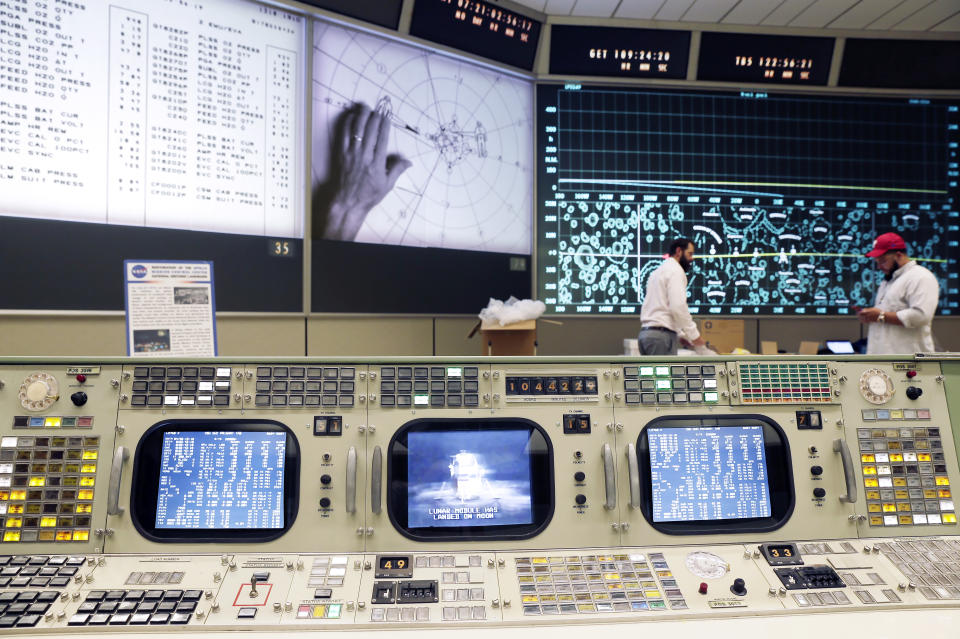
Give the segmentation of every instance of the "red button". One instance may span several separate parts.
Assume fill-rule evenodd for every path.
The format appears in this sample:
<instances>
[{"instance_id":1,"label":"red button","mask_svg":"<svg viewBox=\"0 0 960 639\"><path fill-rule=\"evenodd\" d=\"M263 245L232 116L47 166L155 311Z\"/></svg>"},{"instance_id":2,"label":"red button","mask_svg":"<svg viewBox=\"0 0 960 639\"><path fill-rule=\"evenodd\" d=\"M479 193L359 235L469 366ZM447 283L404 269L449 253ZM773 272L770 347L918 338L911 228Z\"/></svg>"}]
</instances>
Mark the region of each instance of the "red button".
<instances>
[{"instance_id":1,"label":"red button","mask_svg":"<svg viewBox=\"0 0 960 639\"><path fill-rule=\"evenodd\" d=\"M915 370L909 370L905 373L907 377L912 379L913 378L917 375L917 371Z\"/></svg>"},{"instance_id":2,"label":"red button","mask_svg":"<svg viewBox=\"0 0 960 639\"><path fill-rule=\"evenodd\" d=\"M698 591L701 594L707 594L708 587L706 582L701 582Z\"/></svg>"},{"instance_id":3,"label":"red button","mask_svg":"<svg viewBox=\"0 0 960 639\"><path fill-rule=\"evenodd\" d=\"M86 381L86 375L85 375L81 373L76 375L76 379L78 382L82 384Z\"/></svg>"}]
</instances>

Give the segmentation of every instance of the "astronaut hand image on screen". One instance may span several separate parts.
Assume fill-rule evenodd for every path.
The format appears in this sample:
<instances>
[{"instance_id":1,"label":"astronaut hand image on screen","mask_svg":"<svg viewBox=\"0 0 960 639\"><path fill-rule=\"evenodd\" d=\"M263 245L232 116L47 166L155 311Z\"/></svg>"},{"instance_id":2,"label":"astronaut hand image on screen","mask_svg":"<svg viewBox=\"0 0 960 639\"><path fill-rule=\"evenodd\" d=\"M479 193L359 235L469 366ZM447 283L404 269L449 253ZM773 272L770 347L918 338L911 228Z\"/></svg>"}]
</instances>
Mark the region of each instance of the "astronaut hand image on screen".
<instances>
[{"instance_id":1,"label":"astronaut hand image on screen","mask_svg":"<svg viewBox=\"0 0 960 639\"><path fill-rule=\"evenodd\" d=\"M314 195L314 235L319 238L346 241L354 240L368 214L393 188L401 174L412 166L411 162L396 154L388 154L391 126L390 117L359 102L343 113L336 126L337 135L331 144L330 174L325 182L316 187Z\"/></svg>"}]
</instances>

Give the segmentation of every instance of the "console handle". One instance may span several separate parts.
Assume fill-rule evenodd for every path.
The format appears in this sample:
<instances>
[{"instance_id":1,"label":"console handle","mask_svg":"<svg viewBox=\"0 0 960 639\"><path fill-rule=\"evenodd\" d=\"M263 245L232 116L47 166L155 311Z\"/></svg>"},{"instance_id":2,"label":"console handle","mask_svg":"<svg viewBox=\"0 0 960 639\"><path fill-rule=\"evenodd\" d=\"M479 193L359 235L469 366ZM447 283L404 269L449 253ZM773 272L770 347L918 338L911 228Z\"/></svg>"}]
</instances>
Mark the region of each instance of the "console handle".
<instances>
[{"instance_id":1,"label":"console handle","mask_svg":"<svg viewBox=\"0 0 960 639\"><path fill-rule=\"evenodd\" d=\"M840 501L846 503L855 503L857 500L857 485L850 450L845 440L840 438L833 441L833 451L841 454L847 493L839 498Z\"/></svg>"},{"instance_id":2,"label":"console handle","mask_svg":"<svg viewBox=\"0 0 960 639\"><path fill-rule=\"evenodd\" d=\"M382 452L379 445L374 448L372 456L371 483L371 509L374 514L381 514L381 494L382 472Z\"/></svg>"},{"instance_id":3,"label":"console handle","mask_svg":"<svg viewBox=\"0 0 960 639\"><path fill-rule=\"evenodd\" d=\"M108 499L107 514L115 516L124 514L124 508L119 505L120 495L120 490L123 466L129 458L129 453L127 448L123 446L119 446L115 451L111 468L108 487Z\"/></svg>"},{"instance_id":4,"label":"console handle","mask_svg":"<svg viewBox=\"0 0 960 639\"><path fill-rule=\"evenodd\" d=\"M627 445L626 452L628 463L630 490L630 508L635 509L640 509L640 490L639 467L635 444L631 443Z\"/></svg>"},{"instance_id":5,"label":"console handle","mask_svg":"<svg viewBox=\"0 0 960 639\"><path fill-rule=\"evenodd\" d=\"M616 508L617 501L616 488L616 475L613 452L609 443L604 443L602 451L604 471L605 493L605 499L604 508L611 510Z\"/></svg>"},{"instance_id":6,"label":"console handle","mask_svg":"<svg viewBox=\"0 0 960 639\"><path fill-rule=\"evenodd\" d=\"M352 514L356 513L357 475L357 454L355 446L350 446L347 454L346 471L346 503L345 510Z\"/></svg>"}]
</instances>

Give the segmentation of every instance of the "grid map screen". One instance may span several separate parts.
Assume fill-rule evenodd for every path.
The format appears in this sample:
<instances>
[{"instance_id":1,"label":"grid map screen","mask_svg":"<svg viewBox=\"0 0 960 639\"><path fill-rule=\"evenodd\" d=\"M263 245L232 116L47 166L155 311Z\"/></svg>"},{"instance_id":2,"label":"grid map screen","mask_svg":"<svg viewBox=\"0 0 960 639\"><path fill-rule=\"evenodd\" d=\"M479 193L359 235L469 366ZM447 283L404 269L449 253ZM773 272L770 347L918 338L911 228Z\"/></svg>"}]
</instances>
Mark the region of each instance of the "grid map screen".
<instances>
[{"instance_id":1,"label":"grid map screen","mask_svg":"<svg viewBox=\"0 0 960 639\"><path fill-rule=\"evenodd\" d=\"M712 91L546 84L538 86L537 289L550 314L640 314L648 280L674 238L690 237L698 248L689 278L688 301L691 313L705 315L855 315L854 307L870 307L883 274L865 254L878 234L894 230L905 238L909 255L934 273L940 284L940 314L955 315L960 307L960 271L957 267L960 226L957 147L960 142L960 100L792 94L757 91Z\"/></svg>"},{"instance_id":2,"label":"grid map screen","mask_svg":"<svg viewBox=\"0 0 960 639\"><path fill-rule=\"evenodd\" d=\"M718 427L648 428L649 452L654 522L727 520L770 517L772 513L770 491L762 426L722 426Z\"/></svg>"},{"instance_id":3,"label":"grid map screen","mask_svg":"<svg viewBox=\"0 0 960 639\"><path fill-rule=\"evenodd\" d=\"M163 434L163 439L156 514L156 529L279 529L284 527L284 477L287 433L236 431L198 432L172 431Z\"/></svg>"}]
</instances>

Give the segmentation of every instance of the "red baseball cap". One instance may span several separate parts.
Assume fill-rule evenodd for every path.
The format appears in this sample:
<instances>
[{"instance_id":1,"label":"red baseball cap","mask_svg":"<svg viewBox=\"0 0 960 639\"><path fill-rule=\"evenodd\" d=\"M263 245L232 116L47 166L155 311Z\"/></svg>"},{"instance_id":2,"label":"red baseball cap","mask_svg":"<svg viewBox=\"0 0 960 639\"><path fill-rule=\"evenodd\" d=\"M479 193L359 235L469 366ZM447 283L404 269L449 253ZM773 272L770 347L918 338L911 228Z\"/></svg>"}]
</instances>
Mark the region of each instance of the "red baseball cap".
<instances>
[{"instance_id":1,"label":"red baseball cap","mask_svg":"<svg viewBox=\"0 0 960 639\"><path fill-rule=\"evenodd\" d=\"M877 257L882 255L891 250L906 250L906 244L902 237L895 233L890 232L881 235L877 237L873 245L873 249L866 254L866 257Z\"/></svg>"}]
</instances>

